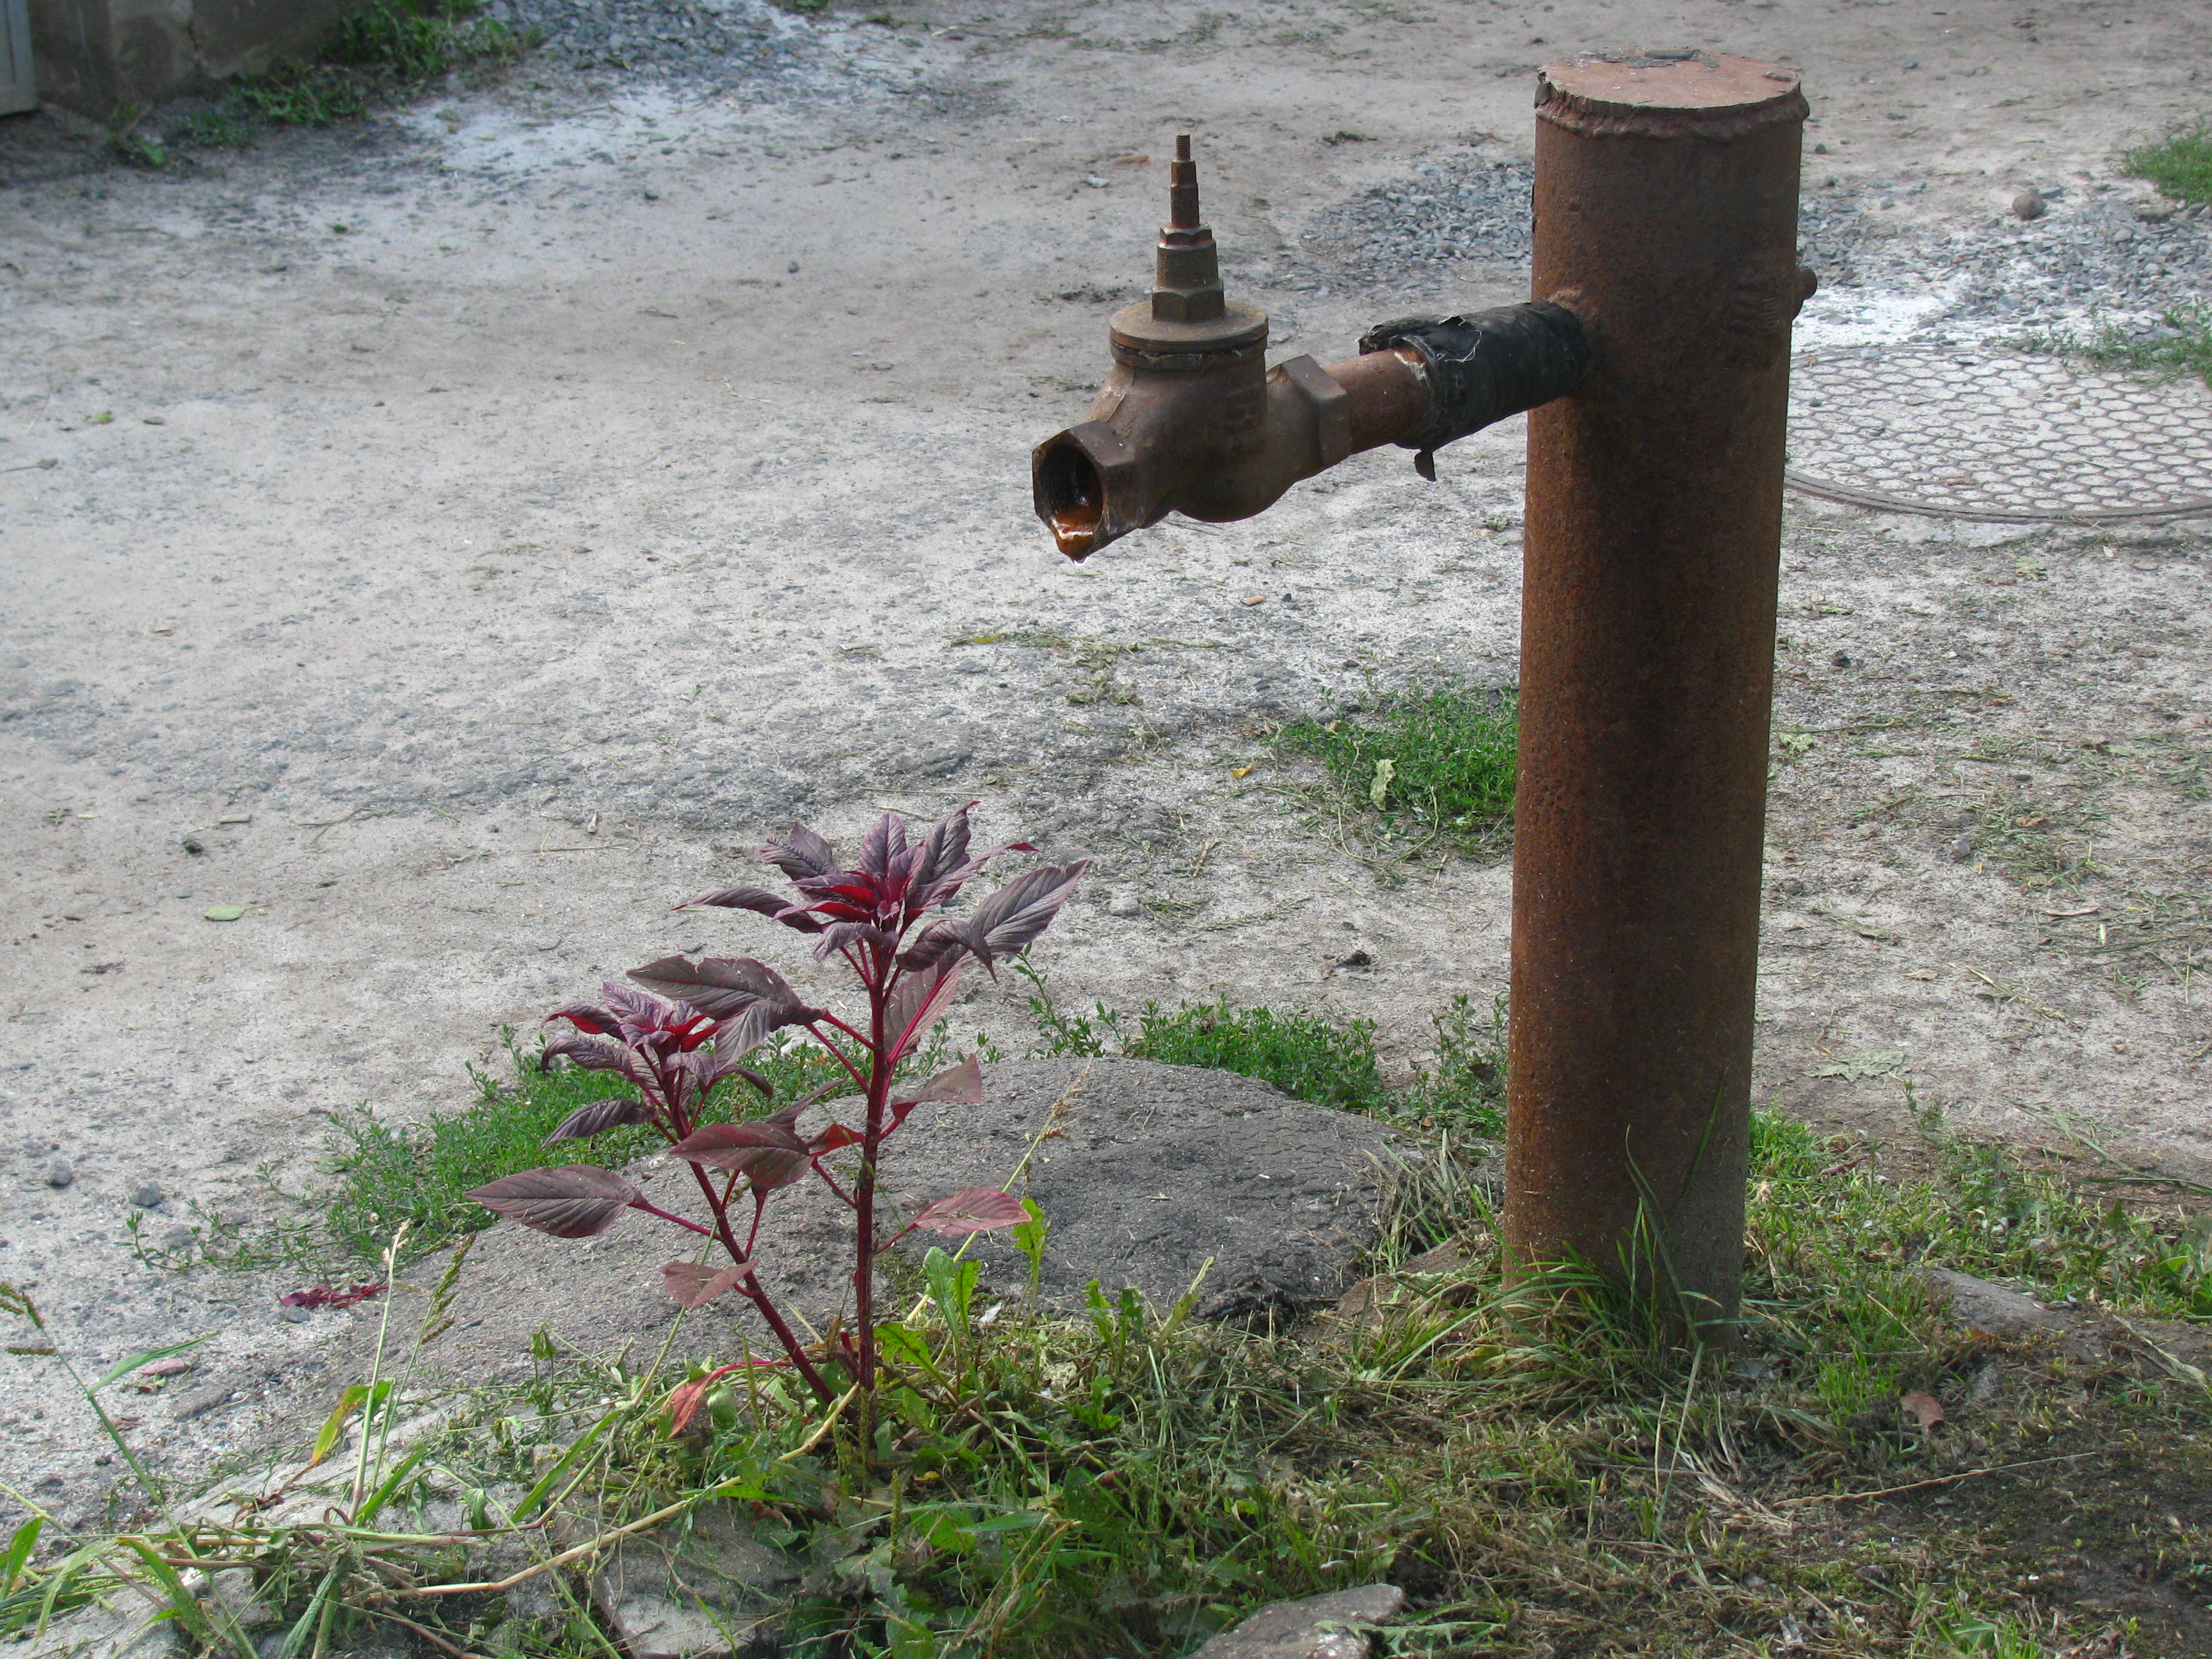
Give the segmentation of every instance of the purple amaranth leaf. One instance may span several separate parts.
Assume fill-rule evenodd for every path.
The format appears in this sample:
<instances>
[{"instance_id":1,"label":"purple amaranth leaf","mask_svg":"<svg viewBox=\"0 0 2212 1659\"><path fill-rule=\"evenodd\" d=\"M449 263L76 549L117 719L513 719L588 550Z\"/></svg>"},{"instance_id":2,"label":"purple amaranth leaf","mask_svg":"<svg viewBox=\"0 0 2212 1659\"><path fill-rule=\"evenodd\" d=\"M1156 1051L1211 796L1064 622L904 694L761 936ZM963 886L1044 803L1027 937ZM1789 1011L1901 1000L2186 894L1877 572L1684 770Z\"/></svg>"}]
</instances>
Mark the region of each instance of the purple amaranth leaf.
<instances>
[{"instance_id":1,"label":"purple amaranth leaf","mask_svg":"<svg viewBox=\"0 0 2212 1659\"><path fill-rule=\"evenodd\" d=\"M621 1026L625 1040L636 1032L657 1029L665 1018L665 1008L659 1000L617 981L603 981L602 992Z\"/></svg>"},{"instance_id":2,"label":"purple amaranth leaf","mask_svg":"<svg viewBox=\"0 0 2212 1659\"><path fill-rule=\"evenodd\" d=\"M909 971L902 975L892 992L885 1010L885 1028L894 1039L894 1054L900 1054L939 1018L957 989L961 964L957 958L951 963Z\"/></svg>"},{"instance_id":3,"label":"purple amaranth leaf","mask_svg":"<svg viewBox=\"0 0 2212 1659\"><path fill-rule=\"evenodd\" d=\"M564 1033L547 1039L541 1053L540 1071L550 1071L554 1060L566 1058L580 1069L617 1073L647 1092L657 1092L657 1085L651 1073L631 1049L575 1033Z\"/></svg>"},{"instance_id":4,"label":"purple amaranth leaf","mask_svg":"<svg viewBox=\"0 0 2212 1659\"><path fill-rule=\"evenodd\" d=\"M717 1061L707 1083L709 1087L726 1080L732 1076L741 1078L757 1091L763 1101L773 1100L775 1089L771 1081L761 1073L736 1060Z\"/></svg>"},{"instance_id":5,"label":"purple amaranth leaf","mask_svg":"<svg viewBox=\"0 0 2212 1659\"><path fill-rule=\"evenodd\" d=\"M721 890L686 902L678 909L704 906L750 909L797 930L805 933L819 932L822 924L800 906L793 904L789 899L759 887L744 886Z\"/></svg>"},{"instance_id":6,"label":"purple amaranth leaf","mask_svg":"<svg viewBox=\"0 0 2212 1659\"><path fill-rule=\"evenodd\" d=\"M1048 927L1088 866L1088 860L1059 866L1045 866L1026 872L982 901L968 917L934 924L910 955L920 956L924 944L933 952L927 960L939 960L953 948L964 948L974 954L995 977L995 961L1024 949Z\"/></svg>"},{"instance_id":7,"label":"purple amaranth leaf","mask_svg":"<svg viewBox=\"0 0 2212 1659\"><path fill-rule=\"evenodd\" d=\"M934 1075L912 1093L901 1092L896 1103L909 1105L934 1102L978 1104L983 1097L984 1082L978 1057L971 1054L957 1064Z\"/></svg>"},{"instance_id":8,"label":"purple amaranth leaf","mask_svg":"<svg viewBox=\"0 0 2212 1659\"><path fill-rule=\"evenodd\" d=\"M1035 845L1023 841L994 847L964 862L932 882L927 888L918 886L909 898L909 918L950 902L962 889L990 860L1007 852L1036 852Z\"/></svg>"},{"instance_id":9,"label":"purple amaranth leaf","mask_svg":"<svg viewBox=\"0 0 2212 1659\"><path fill-rule=\"evenodd\" d=\"M562 1033L546 1038L541 1053L540 1071L550 1070L553 1060L565 1058L584 1070L624 1072L627 1051L611 1043L578 1033Z\"/></svg>"},{"instance_id":10,"label":"purple amaranth leaf","mask_svg":"<svg viewBox=\"0 0 2212 1659\"><path fill-rule=\"evenodd\" d=\"M714 1053L717 1066L734 1063L761 1045L773 1032L794 1025L805 1025L826 1017L828 1011L796 1001L760 1001L754 1002L734 1019L726 1022L718 1030Z\"/></svg>"},{"instance_id":11,"label":"purple amaranth leaf","mask_svg":"<svg viewBox=\"0 0 2212 1659\"><path fill-rule=\"evenodd\" d=\"M907 829L904 818L897 812L886 812L866 831L855 861L856 872L880 881L890 874L893 860L907 849Z\"/></svg>"},{"instance_id":12,"label":"purple amaranth leaf","mask_svg":"<svg viewBox=\"0 0 2212 1659\"><path fill-rule=\"evenodd\" d=\"M769 1119L744 1123L706 1125L672 1147L673 1155L696 1164L749 1176L756 1191L770 1190L795 1182L809 1165L811 1149L790 1127Z\"/></svg>"},{"instance_id":13,"label":"purple amaranth leaf","mask_svg":"<svg viewBox=\"0 0 2212 1659\"><path fill-rule=\"evenodd\" d=\"M546 1137L541 1145L550 1146L561 1141L588 1138L616 1127L650 1121L653 1114L643 1101L625 1097L612 1097L587 1103L570 1115Z\"/></svg>"},{"instance_id":14,"label":"purple amaranth leaf","mask_svg":"<svg viewBox=\"0 0 2212 1659\"><path fill-rule=\"evenodd\" d=\"M1024 841L1001 845L969 857L969 813L976 803L972 800L934 824L921 843L921 857L917 860L906 896L905 917L908 921L955 897L962 886L994 858L1007 851L1035 852L1035 846Z\"/></svg>"},{"instance_id":15,"label":"purple amaranth leaf","mask_svg":"<svg viewBox=\"0 0 2212 1659\"><path fill-rule=\"evenodd\" d=\"M749 1262L716 1271L701 1264L685 1261L670 1261L661 1270L665 1286L673 1301L688 1310L705 1305L754 1273L754 1268Z\"/></svg>"},{"instance_id":16,"label":"purple amaranth leaf","mask_svg":"<svg viewBox=\"0 0 2212 1659\"><path fill-rule=\"evenodd\" d=\"M760 849L757 855L762 862L774 864L794 881L805 877L830 874L838 868L832 844L805 825L794 823L789 835L781 841L770 842Z\"/></svg>"},{"instance_id":17,"label":"purple amaranth leaf","mask_svg":"<svg viewBox=\"0 0 2212 1659\"><path fill-rule=\"evenodd\" d=\"M356 1284L343 1291L328 1284L319 1283L307 1290L286 1294L277 1298L282 1306L310 1309L349 1307L376 1296L387 1288L384 1283Z\"/></svg>"},{"instance_id":18,"label":"purple amaranth leaf","mask_svg":"<svg viewBox=\"0 0 2212 1659\"><path fill-rule=\"evenodd\" d=\"M776 970L753 958L703 958L696 963L678 954L629 971L629 979L662 995L684 998L689 1006L717 1021L726 1021L743 1012L750 1005L763 999L787 1003L798 1001L797 993Z\"/></svg>"},{"instance_id":19,"label":"purple amaranth leaf","mask_svg":"<svg viewBox=\"0 0 2212 1659\"><path fill-rule=\"evenodd\" d=\"M925 890L965 863L970 836L969 815L978 802L972 800L950 812L931 827L918 844L921 854L910 875L914 890Z\"/></svg>"},{"instance_id":20,"label":"purple amaranth leaf","mask_svg":"<svg viewBox=\"0 0 2212 1659\"><path fill-rule=\"evenodd\" d=\"M538 1231L566 1238L588 1237L604 1231L623 1209L644 1196L639 1189L617 1175L595 1166L574 1164L552 1168L538 1168L505 1177L465 1194L471 1200Z\"/></svg>"},{"instance_id":21,"label":"purple amaranth leaf","mask_svg":"<svg viewBox=\"0 0 2212 1659\"><path fill-rule=\"evenodd\" d=\"M946 1237L956 1237L1018 1225L1029 1218L1020 1201L1001 1190L976 1187L930 1202L914 1218L914 1227Z\"/></svg>"},{"instance_id":22,"label":"purple amaranth leaf","mask_svg":"<svg viewBox=\"0 0 2212 1659\"><path fill-rule=\"evenodd\" d=\"M816 878L802 878L793 884L809 902L807 908L817 916L837 920L871 921L879 921L887 907L884 887L878 879L858 872L837 872Z\"/></svg>"},{"instance_id":23,"label":"purple amaranth leaf","mask_svg":"<svg viewBox=\"0 0 2212 1659\"><path fill-rule=\"evenodd\" d=\"M899 964L911 974L925 971L964 952L968 949L955 921L940 917L925 927L898 958Z\"/></svg>"},{"instance_id":24,"label":"purple amaranth leaf","mask_svg":"<svg viewBox=\"0 0 2212 1659\"><path fill-rule=\"evenodd\" d=\"M558 1009L546 1016L544 1023L564 1019L568 1020L579 1030L593 1035L619 1039L621 1032L619 1018L607 1011L589 1005L575 1004Z\"/></svg>"}]
</instances>

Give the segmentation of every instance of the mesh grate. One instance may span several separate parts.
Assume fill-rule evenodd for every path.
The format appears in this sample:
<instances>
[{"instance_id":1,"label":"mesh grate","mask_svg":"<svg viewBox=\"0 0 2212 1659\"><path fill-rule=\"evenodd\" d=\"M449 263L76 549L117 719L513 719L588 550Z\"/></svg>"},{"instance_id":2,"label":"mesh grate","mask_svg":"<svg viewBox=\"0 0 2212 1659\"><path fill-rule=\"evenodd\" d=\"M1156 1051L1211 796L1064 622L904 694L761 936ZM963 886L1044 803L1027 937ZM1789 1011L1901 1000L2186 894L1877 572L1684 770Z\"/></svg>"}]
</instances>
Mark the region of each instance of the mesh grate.
<instances>
[{"instance_id":1,"label":"mesh grate","mask_svg":"<svg viewBox=\"0 0 2212 1659\"><path fill-rule=\"evenodd\" d=\"M1792 368L1788 484L1802 493L1878 509L1998 522L2088 522L2212 515L2212 391L2194 379L2160 383L2139 376L2084 370L2054 356L1922 345L1822 349L1799 356Z\"/></svg>"}]
</instances>

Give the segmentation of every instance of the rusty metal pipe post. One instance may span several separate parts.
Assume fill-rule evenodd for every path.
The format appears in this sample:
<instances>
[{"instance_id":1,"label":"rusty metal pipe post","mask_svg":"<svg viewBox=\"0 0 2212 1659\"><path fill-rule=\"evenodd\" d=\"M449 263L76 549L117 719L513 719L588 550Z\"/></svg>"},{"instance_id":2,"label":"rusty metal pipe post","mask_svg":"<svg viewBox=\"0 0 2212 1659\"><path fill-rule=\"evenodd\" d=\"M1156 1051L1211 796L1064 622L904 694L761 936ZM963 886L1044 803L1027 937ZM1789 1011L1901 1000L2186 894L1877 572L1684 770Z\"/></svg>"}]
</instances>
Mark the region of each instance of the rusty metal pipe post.
<instances>
[{"instance_id":1,"label":"rusty metal pipe post","mask_svg":"<svg viewBox=\"0 0 2212 1659\"><path fill-rule=\"evenodd\" d=\"M1593 368L1574 392L1530 413L1513 915L1505 1235L1520 1264L1581 1260L1645 1295L1707 1339L1724 1339L1738 1306L1791 320L1811 287L1795 259L1801 132L1808 108L1793 73L1741 58L1698 53L1581 58L1547 67L1540 83L1535 161L1534 296L1570 305L1595 336Z\"/></svg>"}]
</instances>

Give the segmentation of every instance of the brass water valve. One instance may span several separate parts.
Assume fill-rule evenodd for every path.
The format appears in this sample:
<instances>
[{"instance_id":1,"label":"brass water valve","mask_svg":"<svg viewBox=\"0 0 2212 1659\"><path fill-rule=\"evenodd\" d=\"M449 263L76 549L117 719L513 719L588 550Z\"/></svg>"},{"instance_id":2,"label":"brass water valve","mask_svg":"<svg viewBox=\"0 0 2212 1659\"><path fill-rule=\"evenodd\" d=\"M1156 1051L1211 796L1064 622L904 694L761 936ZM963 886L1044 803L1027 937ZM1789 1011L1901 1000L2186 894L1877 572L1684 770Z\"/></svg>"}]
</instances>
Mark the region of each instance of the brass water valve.
<instances>
[{"instance_id":1,"label":"brass water valve","mask_svg":"<svg viewBox=\"0 0 2212 1659\"><path fill-rule=\"evenodd\" d=\"M1195 165L1188 136L1179 137L1170 178L1170 215L1157 245L1154 288L1149 297L1115 313L1109 328L1114 364L1085 420L1039 445L1031 457L1036 507L1063 553L1076 560L1173 512L1214 523L1257 515L1296 483L1360 451L1393 442L1414 449L1423 476L1432 477L1436 447L1571 390L1588 368L1591 350L1583 322L1565 306L1537 303L1445 319L1410 318L1381 325L1361 338L1360 355L1325 368L1306 355L1267 368L1267 316L1257 307L1226 297L1213 234L1200 216Z\"/></svg>"}]
</instances>

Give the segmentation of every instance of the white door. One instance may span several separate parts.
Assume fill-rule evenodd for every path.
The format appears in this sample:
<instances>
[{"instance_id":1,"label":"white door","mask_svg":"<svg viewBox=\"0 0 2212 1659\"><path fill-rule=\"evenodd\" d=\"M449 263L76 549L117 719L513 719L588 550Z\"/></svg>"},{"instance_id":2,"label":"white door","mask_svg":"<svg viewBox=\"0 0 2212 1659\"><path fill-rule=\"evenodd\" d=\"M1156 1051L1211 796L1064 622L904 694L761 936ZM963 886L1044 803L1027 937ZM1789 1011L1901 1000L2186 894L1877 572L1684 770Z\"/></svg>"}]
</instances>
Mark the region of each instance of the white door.
<instances>
[{"instance_id":1,"label":"white door","mask_svg":"<svg viewBox=\"0 0 2212 1659\"><path fill-rule=\"evenodd\" d=\"M39 102L32 60L30 34L27 0L0 0L0 115L35 109Z\"/></svg>"}]
</instances>

